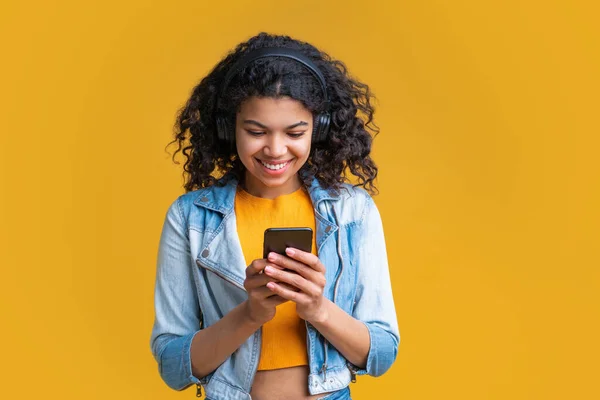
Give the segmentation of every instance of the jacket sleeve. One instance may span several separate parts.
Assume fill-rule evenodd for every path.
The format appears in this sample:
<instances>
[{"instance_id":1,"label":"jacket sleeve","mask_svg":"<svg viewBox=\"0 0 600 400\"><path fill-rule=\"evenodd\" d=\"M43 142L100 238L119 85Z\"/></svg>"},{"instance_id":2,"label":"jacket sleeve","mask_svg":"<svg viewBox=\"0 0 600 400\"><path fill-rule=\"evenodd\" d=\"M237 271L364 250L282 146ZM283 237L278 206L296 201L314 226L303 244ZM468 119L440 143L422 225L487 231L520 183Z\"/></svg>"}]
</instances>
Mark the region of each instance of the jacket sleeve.
<instances>
[{"instance_id":1,"label":"jacket sleeve","mask_svg":"<svg viewBox=\"0 0 600 400\"><path fill-rule=\"evenodd\" d=\"M182 390L190 385L201 381L192 374L191 364L190 349L193 336L199 331L201 322L201 313L192 273L193 264L190 252L189 241L183 221L178 198L168 209L163 226L159 244L154 295L155 318L150 341L151 351L158 364L159 373L166 384L173 389Z\"/></svg>"},{"instance_id":2,"label":"jacket sleeve","mask_svg":"<svg viewBox=\"0 0 600 400\"><path fill-rule=\"evenodd\" d=\"M352 365L357 374L368 374L372 376L380 376L390 368L396 359L400 338L392 290L382 223L378 209L369 195L362 219L362 233L361 242L358 246L358 271L357 286L353 317L363 322L368 329L370 337L370 348L367 360L366 368L361 369Z\"/></svg>"}]
</instances>

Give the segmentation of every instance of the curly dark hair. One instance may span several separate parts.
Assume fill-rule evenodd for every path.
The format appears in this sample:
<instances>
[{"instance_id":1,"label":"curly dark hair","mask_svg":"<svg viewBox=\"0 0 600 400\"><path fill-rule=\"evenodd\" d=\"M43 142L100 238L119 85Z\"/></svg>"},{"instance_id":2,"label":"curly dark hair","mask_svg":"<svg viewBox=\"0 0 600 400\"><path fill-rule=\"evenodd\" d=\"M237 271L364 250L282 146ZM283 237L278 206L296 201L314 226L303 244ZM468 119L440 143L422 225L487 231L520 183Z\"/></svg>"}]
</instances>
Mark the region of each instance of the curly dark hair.
<instances>
[{"instance_id":1,"label":"curly dark hair","mask_svg":"<svg viewBox=\"0 0 600 400\"><path fill-rule=\"evenodd\" d=\"M171 157L176 164L175 155L181 151L186 158L183 171L186 192L214 185L222 186L232 179L243 181L245 168L237 156L235 147L218 140L214 115L221 84L230 67L250 50L266 47L283 47L299 50L313 61L325 77L330 104L329 111L331 118L328 139L324 142L312 144L308 159L298 172L302 183L307 187L315 176L321 185L328 189L340 189L342 182L349 182L348 169L359 181L353 186L361 186L371 194L378 193L374 183L378 170L370 155L373 138L380 132L373 120L374 108L372 104L374 97L368 86L349 76L347 68L343 62L333 59L327 54L308 43L297 40L285 35L274 35L262 32L247 41L239 44L222 59L200 83L193 88L190 98L178 112L174 130L175 139L166 146L177 143L179 147ZM239 71L232 79L219 104L228 104L230 109L224 110L228 127L234 130L236 113L240 110L242 102L251 96L276 98L286 96L299 101L315 116L324 110L325 104L321 86L315 77L301 63L282 57L267 57L255 60Z\"/></svg>"}]
</instances>

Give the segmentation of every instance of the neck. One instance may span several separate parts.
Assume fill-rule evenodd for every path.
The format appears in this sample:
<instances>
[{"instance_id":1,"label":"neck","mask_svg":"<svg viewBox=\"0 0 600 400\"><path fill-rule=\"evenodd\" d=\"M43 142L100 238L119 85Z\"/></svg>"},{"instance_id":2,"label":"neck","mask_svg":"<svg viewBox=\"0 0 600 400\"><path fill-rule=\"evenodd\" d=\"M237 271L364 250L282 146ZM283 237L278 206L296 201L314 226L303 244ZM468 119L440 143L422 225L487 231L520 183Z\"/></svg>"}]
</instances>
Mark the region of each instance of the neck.
<instances>
[{"instance_id":1,"label":"neck","mask_svg":"<svg viewBox=\"0 0 600 400\"><path fill-rule=\"evenodd\" d=\"M301 187L301 182L297 174L292 178L280 185L276 186L267 186L259 180L246 171L244 182L242 183L242 187L250 194L256 197L271 199L273 199L279 196L293 193Z\"/></svg>"}]
</instances>

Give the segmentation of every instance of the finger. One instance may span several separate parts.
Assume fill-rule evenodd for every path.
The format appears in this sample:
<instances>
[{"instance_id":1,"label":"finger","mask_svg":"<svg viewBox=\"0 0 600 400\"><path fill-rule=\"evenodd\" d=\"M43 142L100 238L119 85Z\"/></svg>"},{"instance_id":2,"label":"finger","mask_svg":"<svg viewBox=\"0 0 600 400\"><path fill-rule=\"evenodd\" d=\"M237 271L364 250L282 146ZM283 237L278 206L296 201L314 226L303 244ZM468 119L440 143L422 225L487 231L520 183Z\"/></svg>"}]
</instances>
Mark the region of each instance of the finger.
<instances>
[{"instance_id":1,"label":"finger","mask_svg":"<svg viewBox=\"0 0 600 400\"><path fill-rule=\"evenodd\" d=\"M274 295L274 293L266 286L261 286L263 287L256 288L249 292L249 296L255 299L259 300L263 300L268 298Z\"/></svg>"},{"instance_id":2,"label":"finger","mask_svg":"<svg viewBox=\"0 0 600 400\"><path fill-rule=\"evenodd\" d=\"M325 286L325 282L324 271L320 272L300 262L284 256L274 253L270 253L268 257L269 266L274 264L278 266L282 267L288 270L293 271L299 274L308 280L315 283L320 286Z\"/></svg>"},{"instance_id":3,"label":"finger","mask_svg":"<svg viewBox=\"0 0 600 400\"><path fill-rule=\"evenodd\" d=\"M267 286L273 293L279 296L284 299L292 301L298 303L302 301L303 297L307 296L301 292L297 292L292 290L287 289L277 283L271 282Z\"/></svg>"},{"instance_id":4,"label":"finger","mask_svg":"<svg viewBox=\"0 0 600 400\"><path fill-rule=\"evenodd\" d=\"M264 266L263 269L260 270L258 274L259 274L259 275L264 273ZM283 267L275 265L272 266L282 269L283 269ZM266 263L266 260L265 261Z\"/></svg>"},{"instance_id":5,"label":"finger","mask_svg":"<svg viewBox=\"0 0 600 400\"><path fill-rule=\"evenodd\" d=\"M265 274L259 274L247 278L244 282L244 287L246 291L250 291L260 287L264 287L268 282L274 281L274 278L271 277Z\"/></svg>"},{"instance_id":6,"label":"finger","mask_svg":"<svg viewBox=\"0 0 600 400\"><path fill-rule=\"evenodd\" d=\"M248 296L257 300L262 300L273 295L272 291L265 285L255 288L247 289ZM299 292L300 289L282 282L272 281L274 280L269 280L269 282L274 282L278 284L291 291Z\"/></svg>"},{"instance_id":7,"label":"finger","mask_svg":"<svg viewBox=\"0 0 600 400\"><path fill-rule=\"evenodd\" d=\"M272 281L282 286L287 289L295 291L300 291L300 289L291 285L287 284L286 283L273 280Z\"/></svg>"},{"instance_id":8,"label":"finger","mask_svg":"<svg viewBox=\"0 0 600 400\"><path fill-rule=\"evenodd\" d=\"M320 290L318 286L314 283L306 279L298 274L286 271L280 270L267 266L265 269L265 274L271 277L278 283L282 282L297 288L301 291L312 296L317 296L320 294Z\"/></svg>"},{"instance_id":9,"label":"finger","mask_svg":"<svg viewBox=\"0 0 600 400\"><path fill-rule=\"evenodd\" d=\"M255 259L257 260L253 260L251 264L246 268L246 277L254 276L262 272L262 271L267 264L267 261L264 259Z\"/></svg>"},{"instance_id":10,"label":"finger","mask_svg":"<svg viewBox=\"0 0 600 400\"><path fill-rule=\"evenodd\" d=\"M325 266L321 262L317 256L311 253L305 252L295 248L287 247L286 250L286 255L293 259L298 261L303 264L307 265L317 271L324 273L325 271Z\"/></svg>"},{"instance_id":11,"label":"finger","mask_svg":"<svg viewBox=\"0 0 600 400\"><path fill-rule=\"evenodd\" d=\"M272 252L268 254L267 265L279 267L281 269L287 269L292 270L298 272L304 267L304 269L309 268L307 269L312 270L311 268L291 258L277 253Z\"/></svg>"}]
</instances>

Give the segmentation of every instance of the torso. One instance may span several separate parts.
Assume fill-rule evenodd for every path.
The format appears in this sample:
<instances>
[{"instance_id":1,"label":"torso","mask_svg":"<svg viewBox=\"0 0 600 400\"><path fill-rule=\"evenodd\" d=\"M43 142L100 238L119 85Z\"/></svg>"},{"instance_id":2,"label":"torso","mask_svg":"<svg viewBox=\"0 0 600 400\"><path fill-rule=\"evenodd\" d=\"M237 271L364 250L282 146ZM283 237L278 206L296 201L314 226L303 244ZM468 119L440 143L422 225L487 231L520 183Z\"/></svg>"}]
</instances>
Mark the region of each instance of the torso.
<instances>
[{"instance_id":1,"label":"torso","mask_svg":"<svg viewBox=\"0 0 600 400\"><path fill-rule=\"evenodd\" d=\"M297 316L295 306L291 301L278 306L276 316L262 327L262 344L260 361L250 394L253 400L311 400L321 398L324 394L310 396L308 389L308 366L303 364L307 362L306 345L306 323ZM239 235L247 265L254 259L261 258L263 249L263 235L256 233L262 233L267 228L285 226L307 226L316 231L313 205L307 192L301 190L273 199L258 198L238 188L235 201L237 231ZM316 235L313 235L312 252L316 254Z\"/></svg>"},{"instance_id":2,"label":"torso","mask_svg":"<svg viewBox=\"0 0 600 400\"><path fill-rule=\"evenodd\" d=\"M329 393L324 393L316 395L310 395L308 391L308 366L298 366L295 367L271 370L257 371L250 394L253 400L314 400L325 396Z\"/></svg>"}]
</instances>

